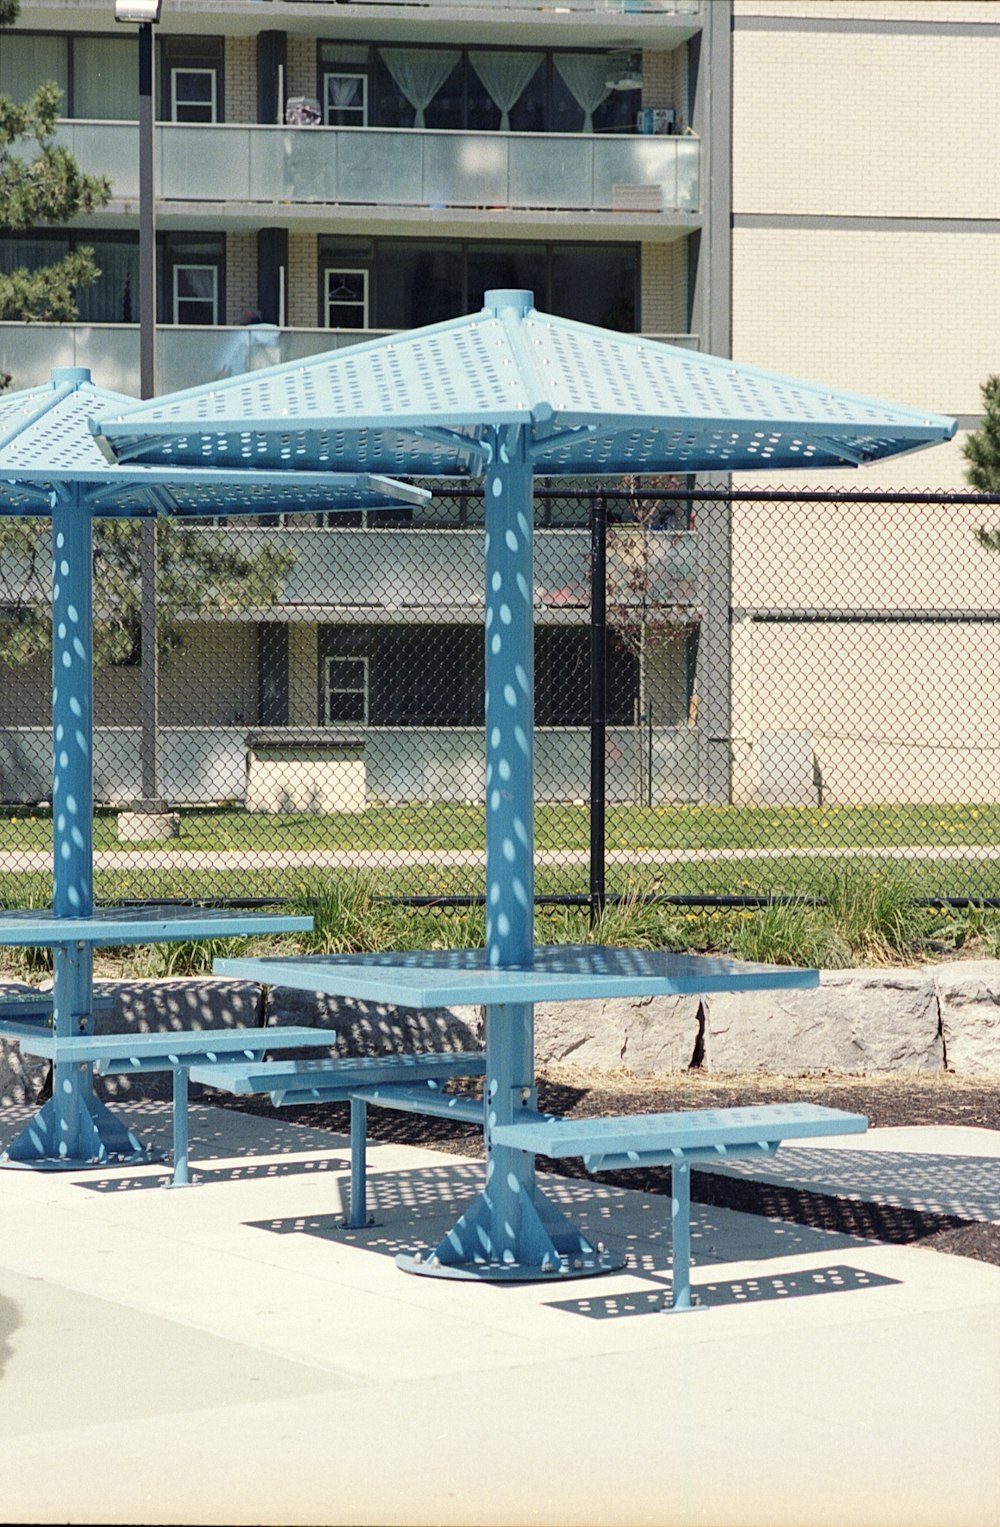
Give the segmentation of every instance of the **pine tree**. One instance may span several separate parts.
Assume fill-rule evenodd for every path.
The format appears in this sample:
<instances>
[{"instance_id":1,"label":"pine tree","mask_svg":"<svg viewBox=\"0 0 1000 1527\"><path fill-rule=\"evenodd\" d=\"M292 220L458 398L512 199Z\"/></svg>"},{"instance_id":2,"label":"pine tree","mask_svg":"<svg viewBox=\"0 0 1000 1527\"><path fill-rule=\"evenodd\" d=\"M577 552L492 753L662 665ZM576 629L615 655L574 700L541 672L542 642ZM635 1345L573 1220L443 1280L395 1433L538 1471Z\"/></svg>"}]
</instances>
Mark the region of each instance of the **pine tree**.
<instances>
[{"instance_id":1,"label":"pine tree","mask_svg":"<svg viewBox=\"0 0 1000 1527\"><path fill-rule=\"evenodd\" d=\"M992 375L982 385L983 415L980 429L969 435L963 447L963 453L968 463L965 476L971 487L981 492L1000 495L1000 376ZM998 532L988 532L993 536Z\"/></svg>"},{"instance_id":2,"label":"pine tree","mask_svg":"<svg viewBox=\"0 0 1000 1527\"><path fill-rule=\"evenodd\" d=\"M0 95L0 235L23 233L43 224L61 225L81 213L90 213L106 204L111 194L107 177L84 174L69 151L53 143L61 101L61 90L52 82L40 85L26 102L19 103ZM76 293L99 277L92 249L84 247L47 266L32 271L22 267L0 276L0 320L27 321L73 321L78 315ZM0 0L0 28L10 27L18 16L18 0ZM0 387L10 381L0 377Z\"/></svg>"}]
</instances>

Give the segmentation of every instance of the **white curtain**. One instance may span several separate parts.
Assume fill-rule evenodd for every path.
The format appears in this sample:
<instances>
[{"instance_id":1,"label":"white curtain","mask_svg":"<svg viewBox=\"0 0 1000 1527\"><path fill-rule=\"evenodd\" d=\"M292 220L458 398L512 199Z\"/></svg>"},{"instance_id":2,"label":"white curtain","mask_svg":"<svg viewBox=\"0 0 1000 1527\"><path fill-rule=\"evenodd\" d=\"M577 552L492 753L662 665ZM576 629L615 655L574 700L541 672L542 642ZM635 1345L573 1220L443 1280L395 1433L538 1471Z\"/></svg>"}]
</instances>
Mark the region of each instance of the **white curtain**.
<instances>
[{"instance_id":1,"label":"white curtain","mask_svg":"<svg viewBox=\"0 0 1000 1527\"><path fill-rule=\"evenodd\" d=\"M539 53L475 51L469 54L470 63L493 101L501 111L500 131L509 131L509 113L520 97L544 60L544 55Z\"/></svg>"},{"instance_id":2,"label":"white curtain","mask_svg":"<svg viewBox=\"0 0 1000 1527\"><path fill-rule=\"evenodd\" d=\"M135 244L104 242L87 239L85 231L80 240L94 249L95 262L101 271L101 277L93 286L82 289L77 296L81 321L123 323L128 318L133 322L139 321L138 248Z\"/></svg>"},{"instance_id":3,"label":"white curtain","mask_svg":"<svg viewBox=\"0 0 1000 1527\"><path fill-rule=\"evenodd\" d=\"M138 86L136 42L134 36L123 38L76 38L74 44L74 115L81 118L134 121L138 120Z\"/></svg>"},{"instance_id":4,"label":"white curtain","mask_svg":"<svg viewBox=\"0 0 1000 1527\"><path fill-rule=\"evenodd\" d=\"M612 87L608 82L611 71L611 64L607 56L588 54L565 54L555 53L554 59L555 66L574 99L584 112L583 133L593 132L592 113L607 99Z\"/></svg>"},{"instance_id":5,"label":"white curtain","mask_svg":"<svg viewBox=\"0 0 1000 1527\"><path fill-rule=\"evenodd\" d=\"M461 54L456 50L420 49L409 50L395 49L381 49L380 54L394 81L415 111L414 127L422 129L425 125L425 110L460 60Z\"/></svg>"},{"instance_id":6,"label":"white curtain","mask_svg":"<svg viewBox=\"0 0 1000 1527\"><path fill-rule=\"evenodd\" d=\"M67 85L67 44L65 38L50 34L21 36L5 32L0 47L0 95L6 95L16 101L25 101L42 82L53 81L65 92ZM61 113L66 114L66 105L64 100Z\"/></svg>"},{"instance_id":7,"label":"white curtain","mask_svg":"<svg viewBox=\"0 0 1000 1527\"><path fill-rule=\"evenodd\" d=\"M360 108L362 80L357 77L345 76L327 76L327 85L328 105L333 110L340 110L352 107Z\"/></svg>"}]
</instances>

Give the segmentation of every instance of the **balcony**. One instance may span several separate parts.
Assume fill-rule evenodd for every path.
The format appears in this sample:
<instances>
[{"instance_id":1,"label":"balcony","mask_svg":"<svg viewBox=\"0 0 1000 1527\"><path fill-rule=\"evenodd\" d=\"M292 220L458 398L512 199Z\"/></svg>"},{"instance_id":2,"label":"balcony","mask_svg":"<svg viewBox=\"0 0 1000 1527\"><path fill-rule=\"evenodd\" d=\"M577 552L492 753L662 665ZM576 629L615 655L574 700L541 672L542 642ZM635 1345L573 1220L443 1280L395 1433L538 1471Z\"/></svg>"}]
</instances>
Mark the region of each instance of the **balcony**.
<instances>
[{"instance_id":1,"label":"balcony","mask_svg":"<svg viewBox=\"0 0 1000 1527\"><path fill-rule=\"evenodd\" d=\"M321 353L380 337L387 331L306 329L159 326L157 332L155 392L161 394L284 362L302 360ZM96 384L137 397L140 389L140 333L138 325L84 324L0 323L0 370L11 372L15 389L46 384L54 367L89 367ZM652 339L697 350L699 341L694 335L646 335Z\"/></svg>"},{"instance_id":2,"label":"balcony","mask_svg":"<svg viewBox=\"0 0 1000 1527\"><path fill-rule=\"evenodd\" d=\"M638 211L678 217L682 227L694 226L700 203L700 141L694 136L609 135L443 131L408 129L165 124L157 127L156 180L158 202L168 214L181 203L189 216L201 202L239 216L239 207L266 208L269 221L295 223L299 211L318 206L469 211L611 213L630 221ZM60 123L58 141L71 151L84 171L110 175L114 201L138 200L138 129L132 124L73 120Z\"/></svg>"},{"instance_id":3,"label":"balcony","mask_svg":"<svg viewBox=\"0 0 1000 1527\"><path fill-rule=\"evenodd\" d=\"M295 562L286 578L278 610L292 620L325 621L335 618L358 624L420 624L436 620L480 622L483 605L483 530L361 529L325 530L293 528L279 531L225 530L207 532L236 542L251 555L265 544L293 553ZM695 618L698 580L698 539L694 531L642 531L619 526L612 534L619 555L630 561L642 554L646 571L641 594L616 583L611 572L611 590L622 587L620 603L642 605L648 613L678 610L678 619ZM589 621L589 529L538 530L534 547L534 600L536 625L579 625Z\"/></svg>"}]
</instances>

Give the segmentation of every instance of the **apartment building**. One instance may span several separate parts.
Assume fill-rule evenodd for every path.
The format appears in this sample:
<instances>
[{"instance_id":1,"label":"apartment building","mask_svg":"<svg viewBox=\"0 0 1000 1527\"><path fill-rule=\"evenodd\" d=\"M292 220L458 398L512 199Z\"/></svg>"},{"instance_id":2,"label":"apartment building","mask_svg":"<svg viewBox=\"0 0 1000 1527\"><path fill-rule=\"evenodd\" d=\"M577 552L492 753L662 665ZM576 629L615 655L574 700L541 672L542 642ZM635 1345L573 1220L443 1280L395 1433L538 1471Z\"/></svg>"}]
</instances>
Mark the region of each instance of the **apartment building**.
<instances>
[{"instance_id":1,"label":"apartment building","mask_svg":"<svg viewBox=\"0 0 1000 1527\"><path fill-rule=\"evenodd\" d=\"M289 3L283 0L165 0L155 32L157 313L157 392L474 311L490 287L528 287L541 308L600 325L710 349L715 313L707 122L713 109L712 28L728 39L728 7L706 12L697 0L647 0L610 9L605 0L550 4ZM262 620L205 620L163 674L160 712L164 728L221 729L242 758L248 729L363 731L369 795L386 800L452 791L481 796L481 511L474 500L438 496L430 510L282 528L295 560L278 608ZM41 79L56 79L66 94L61 137L84 168L111 174L112 202L82 226L0 238L0 268L42 262L82 241L93 247L103 275L81 298L78 325L0 325L0 355L18 387L46 380L52 365L85 364L103 386L138 392L138 63L136 28L115 24L111 2L25 0L17 27L0 39L0 90L20 97ZM570 499L541 505L537 562L540 779L562 799L586 794L588 506ZM665 731L686 729L696 615L690 580L691 534L671 515L669 553L657 551L658 575L692 615L644 668L625 650L613 655L612 714L627 753L640 701ZM107 727L135 722L140 674L135 667L98 672L97 719ZM26 668L4 685L0 724L25 728L39 721L38 675Z\"/></svg>"},{"instance_id":2,"label":"apartment building","mask_svg":"<svg viewBox=\"0 0 1000 1527\"><path fill-rule=\"evenodd\" d=\"M1000 57L1000 4L946 0L444 0L164 0L156 37L157 390L161 392L467 312L491 286L527 287L549 311L957 415L974 426L981 380L997 366L997 62ZM905 608L965 615L995 601L996 568L974 541L974 510L934 510L928 538L966 538L947 578L933 558L912 556L912 523L902 511L876 532L872 515L827 516L821 534L790 505L664 516L645 591L675 614L666 636L615 658L611 792L658 801L755 799L763 738L794 736L816 762L830 799L872 798L872 743L883 739L884 788L950 799L986 766L984 723L956 721L952 699L994 655L990 626L899 623ZM215 730L240 757L250 730L363 730L372 799L480 792L479 535L473 502L439 496L430 510L282 530L296 561L279 605L263 619L203 621L164 672L161 718L165 728ZM114 24L112 0L24 0L17 28L0 36L0 91L22 96L39 79L56 78L67 94L62 136L84 167L112 175L112 202L84 225L0 240L0 268L42 259L84 240L103 270L73 326L0 324L0 359L19 387L46 380L52 365L87 364L101 385L138 393L138 169L136 29ZM540 785L561 799L585 794L587 503L540 503L536 592ZM957 443L808 487L959 488L963 480ZM128 727L137 717L139 672L125 668L98 674L98 723ZM929 732L959 733L964 768L950 773L900 737L915 704ZM2 688L0 726L34 727L45 686L27 669ZM849 619L863 607L896 620L896 650L877 648L878 625ZM842 684L806 681L854 650ZM798 618L815 607L844 614L842 627Z\"/></svg>"}]
</instances>

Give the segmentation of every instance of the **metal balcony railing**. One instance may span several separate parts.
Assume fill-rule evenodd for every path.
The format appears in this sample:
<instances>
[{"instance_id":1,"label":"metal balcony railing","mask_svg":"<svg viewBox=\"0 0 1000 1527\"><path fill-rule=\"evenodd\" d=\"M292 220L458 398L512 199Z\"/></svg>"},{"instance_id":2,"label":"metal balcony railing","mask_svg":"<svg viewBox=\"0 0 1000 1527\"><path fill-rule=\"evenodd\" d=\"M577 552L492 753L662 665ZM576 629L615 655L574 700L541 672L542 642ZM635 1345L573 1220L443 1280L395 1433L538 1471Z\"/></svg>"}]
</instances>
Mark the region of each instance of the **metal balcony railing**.
<instances>
[{"instance_id":1,"label":"metal balcony railing","mask_svg":"<svg viewBox=\"0 0 1000 1527\"><path fill-rule=\"evenodd\" d=\"M700 199L700 142L695 136L609 135L443 131L408 129L165 124L156 128L156 187L159 202L255 203L516 210L697 213ZM85 171L110 175L114 199L138 199L138 128L131 123L71 120L60 123L58 137Z\"/></svg>"}]
</instances>

